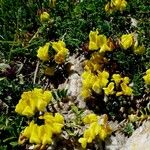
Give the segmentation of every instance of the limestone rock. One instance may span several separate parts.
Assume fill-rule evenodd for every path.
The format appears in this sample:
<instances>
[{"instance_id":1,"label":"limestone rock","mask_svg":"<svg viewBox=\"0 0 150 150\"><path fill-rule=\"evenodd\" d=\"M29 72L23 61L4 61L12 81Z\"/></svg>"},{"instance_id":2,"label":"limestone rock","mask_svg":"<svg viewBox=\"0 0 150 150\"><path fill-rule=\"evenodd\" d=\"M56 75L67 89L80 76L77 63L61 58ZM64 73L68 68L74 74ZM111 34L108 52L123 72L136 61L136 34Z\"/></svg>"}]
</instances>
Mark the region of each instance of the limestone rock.
<instances>
[{"instance_id":1,"label":"limestone rock","mask_svg":"<svg viewBox=\"0 0 150 150\"><path fill-rule=\"evenodd\" d=\"M122 149L120 150L150 150L150 121L146 121L148 122L143 123L143 125L134 131L131 137L129 138L128 139L126 143Z\"/></svg>"}]
</instances>

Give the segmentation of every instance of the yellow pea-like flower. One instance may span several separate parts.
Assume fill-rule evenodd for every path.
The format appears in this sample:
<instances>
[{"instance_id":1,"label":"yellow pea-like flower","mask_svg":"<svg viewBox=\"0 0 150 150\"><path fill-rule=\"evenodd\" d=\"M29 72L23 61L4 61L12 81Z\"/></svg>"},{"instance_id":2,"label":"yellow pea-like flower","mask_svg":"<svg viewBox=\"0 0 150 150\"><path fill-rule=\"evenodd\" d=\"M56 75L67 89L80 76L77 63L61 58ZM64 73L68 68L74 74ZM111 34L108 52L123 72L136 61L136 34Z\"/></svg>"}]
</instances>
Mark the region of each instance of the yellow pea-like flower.
<instances>
[{"instance_id":1,"label":"yellow pea-like flower","mask_svg":"<svg viewBox=\"0 0 150 150\"><path fill-rule=\"evenodd\" d=\"M110 14L114 12L112 11L118 11L116 10L122 11L126 8L127 4L128 3L124 0L111 0L111 2L108 2L105 6L105 11Z\"/></svg>"},{"instance_id":2,"label":"yellow pea-like flower","mask_svg":"<svg viewBox=\"0 0 150 150\"><path fill-rule=\"evenodd\" d=\"M126 95L131 96L133 91L134 90L130 87L126 85L128 84L122 83L121 82L121 86L123 94Z\"/></svg>"},{"instance_id":3,"label":"yellow pea-like flower","mask_svg":"<svg viewBox=\"0 0 150 150\"><path fill-rule=\"evenodd\" d=\"M49 49L50 43L49 42L47 43L42 47L39 48L37 52L37 56L40 60L45 61L49 61L50 58L48 52L49 54Z\"/></svg>"},{"instance_id":4,"label":"yellow pea-like flower","mask_svg":"<svg viewBox=\"0 0 150 150\"><path fill-rule=\"evenodd\" d=\"M100 130L99 133L99 138L104 141L108 135L110 135L112 131L111 127L107 124L108 125L102 126L104 125L100 125L99 130Z\"/></svg>"},{"instance_id":5,"label":"yellow pea-like flower","mask_svg":"<svg viewBox=\"0 0 150 150\"><path fill-rule=\"evenodd\" d=\"M106 95L110 95L114 94L114 83L112 82L110 82L106 88L103 88L104 92Z\"/></svg>"},{"instance_id":6,"label":"yellow pea-like flower","mask_svg":"<svg viewBox=\"0 0 150 150\"><path fill-rule=\"evenodd\" d=\"M145 82L145 84L150 85L150 74L145 74L147 75L143 76L143 78Z\"/></svg>"},{"instance_id":7,"label":"yellow pea-like flower","mask_svg":"<svg viewBox=\"0 0 150 150\"><path fill-rule=\"evenodd\" d=\"M101 80L97 79L93 84L92 89L93 91L99 94L102 92Z\"/></svg>"},{"instance_id":8,"label":"yellow pea-like flower","mask_svg":"<svg viewBox=\"0 0 150 150\"><path fill-rule=\"evenodd\" d=\"M89 50L98 50L99 48L100 38L98 34L100 32L96 31L90 31L89 38Z\"/></svg>"},{"instance_id":9,"label":"yellow pea-like flower","mask_svg":"<svg viewBox=\"0 0 150 150\"><path fill-rule=\"evenodd\" d=\"M125 48L125 50L129 48L133 45L134 39L133 38L133 34L125 34L121 36L121 38L120 43L123 48L124 50Z\"/></svg>"},{"instance_id":10,"label":"yellow pea-like flower","mask_svg":"<svg viewBox=\"0 0 150 150\"><path fill-rule=\"evenodd\" d=\"M144 45L139 46L137 41L134 45L133 50L134 53L138 55L143 55L145 53L145 49Z\"/></svg>"},{"instance_id":11,"label":"yellow pea-like flower","mask_svg":"<svg viewBox=\"0 0 150 150\"><path fill-rule=\"evenodd\" d=\"M30 117L34 115L36 111L44 111L49 102L51 101L52 97L52 93L49 91L44 91L41 89L34 88L34 90L26 92L23 92L22 96L21 94L21 98L19 102L16 106L15 111L20 114L23 115L28 116Z\"/></svg>"},{"instance_id":12,"label":"yellow pea-like flower","mask_svg":"<svg viewBox=\"0 0 150 150\"><path fill-rule=\"evenodd\" d=\"M114 10L113 6L112 8L109 1L105 6L105 10L108 14L112 14Z\"/></svg>"},{"instance_id":13,"label":"yellow pea-like flower","mask_svg":"<svg viewBox=\"0 0 150 150\"><path fill-rule=\"evenodd\" d=\"M57 64L61 64L64 63L65 60L69 52L70 51L66 48L66 44L62 41L60 40L57 42L50 42L52 43L52 47L57 53L54 57L54 59Z\"/></svg>"},{"instance_id":14,"label":"yellow pea-like flower","mask_svg":"<svg viewBox=\"0 0 150 150\"><path fill-rule=\"evenodd\" d=\"M33 109L29 106L25 106L24 109L21 114L27 116L29 116L30 117L34 115L34 110L31 110ZM21 107L23 107L22 105Z\"/></svg>"},{"instance_id":15,"label":"yellow pea-like flower","mask_svg":"<svg viewBox=\"0 0 150 150\"><path fill-rule=\"evenodd\" d=\"M47 128L49 127L46 125L42 125L38 127L38 137L40 138L42 145L45 145L53 143L52 142L52 135L51 128Z\"/></svg>"},{"instance_id":16,"label":"yellow pea-like flower","mask_svg":"<svg viewBox=\"0 0 150 150\"><path fill-rule=\"evenodd\" d=\"M95 135L93 131L92 129L91 131L90 127L88 130L87 128L84 132L84 133L83 137L87 139L87 143L91 143L95 137Z\"/></svg>"},{"instance_id":17,"label":"yellow pea-like flower","mask_svg":"<svg viewBox=\"0 0 150 150\"><path fill-rule=\"evenodd\" d=\"M85 138L81 138L77 141L80 143L81 143L82 148L84 148L85 149L87 145L87 139Z\"/></svg>"},{"instance_id":18,"label":"yellow pea-like flower","mask_svg":"<svg viewBox=\"0 0 150 150\"><path fill-rule=\"evenodd\" d=\"M59 113L55 113L55 115L54 119L56 123L64 124L64 117Z\"/></svg>"},{"instance_id":19,"label":"yellow pea-like flower","mask_svg":"<svg viewBox=\"0 0 150 150\"><path fill-rule=\"evenodd\" d=\"M45 22L49 20L50 19L50 15L46 12L43 12L40 16L40 20L41 22Z\"/></svg>"},{"instance_id":20,"label":"yellow pea-like flower","mask_svg":"<svg viewBox=\"0 0 150 150\"><path fill-rule=\"evenodd\" d=\"M61 51L62 50L66 47L66 44L61 40L57 41L59 42L51 42L52 44L52 48L57 52Z\"/></svg>"},{"instance_id":21,"label":"yellow pea-like flower","mask_svg":"<svg viewBox=\"0 0 150 150\"><path fill-rule=\"evenodd\" d=\"M111 0L111 6L115 8L116 10L120 10L121 11L125 9L127 4L128 3L124 0Z\"/></svg>"},{"instance_id":22,"label":"yellow pea-like flower","mask_svg":"<svg viewBox=\"0 0 150 150\"><path fill-rule=\"evenodd\" d=\"M38 100L37 103L37 109L40 111L44 111L47 105L47 102L46 102L42 100Z\"/></svg>"},{"instance_id":23,"label":"yellow pea-like flower","mask_svg":"<svg viewBox=\"0 0 150 150\"><path fill-rule=\"evenodd\" d=\"M121 91L117 92L116 91L116 96L120 96L123 95L123 92Z\"/></svg>"},{"instance_id":24,"label":"yellow pea-like flower","mask_svg":"<svg viewBox=\"0 0 150 150\"><path fill-rule=\"evenodd\" d=\"M117 86L118 86L122 79L120 75L121 74L113 74L112 77L113 82L114 81Z\"/></svg>"},{"instance_id":25,"label":"yellow pea-like flower","mask_svg":"<svg viewBox=\"0 0 150 150\"><path fill-rule=\"evenodd\" d=\"M98 123L98 121L96 122L91 123L89 128L90 128L95 135L95 136L99 134L100 130L100 125Z\"/></svg>"},{"instance_id":26,"label":"yellow pea-like flower","mask_svg":"<svg viewBox=\"0 0 150 150\"><path fill-rule=\"evenodd\" d=\"M34 124L32 129L30 139L29 137L29 142L32 143L40 144L41 142L40 138L38 136L38 125L36 124Z\"/></svg>"},{"instance_id":27,"label":"yellow pea-like flower","mask_svg":"<svg viewBox=\"0 0 150 150\"><path fill-rule=\"evenodd\" d=\"M62 127L65 125L58 123L53 123L52 126L52 133L57 134L61 133L62 129Z\"/></svg>"},{"instance_id":28,"label":"yellow pea-like flower","mask_svg":"<svg viewBox=\"0 0 150 150\"><path fill-rule=\"evenodd\" d=\"M90 89L82 88L81 91L80 95L85 99L91 96L91 90Z\"/></svg>"},{"instance_id":29,"label":"yellow pea-like flower","mask_svg":"<svg viewBox=\"0 0 150 150\"><path fill-rule=\"evenodd\" d=\"M121 80L124 82L122 83L129 84L130 80L129 77L125 77Z\"/></svg>"},{"instance_id":30,"label":"yellow pea-like flower","mask_svg":"<svg viewBox=\"0 0 150 150\"><path fill-rule=\"evenodd\" d=\"M146 74L150 74L150 70L149 68L146 72Z\"/></svg>"},{"instance_id":31,"label":"yellow pea-like flower","mask_svg":"<svg viewBox=\"0 0 150 150\"><path fill-rule=\"evenodd\" d=\"M92 113L87 115L83 118L83 122L86 124L89 124L95 122L99 121L98 120L98 118L96 114Z\"/></svg>"},{"instance_id":32,"label":"yellow pea-like flower","mask_svg":"<svg viewBox=\"0 0 150 150\"><path fill-rule=\"evenodd\" d=\"M27 126L24 130L22 134L24 134L22 135L28 138L30 138L32 130L33 130L34 122L35 121L31 121L29 125L30 126Z\"/></svg>"}]
</instances>

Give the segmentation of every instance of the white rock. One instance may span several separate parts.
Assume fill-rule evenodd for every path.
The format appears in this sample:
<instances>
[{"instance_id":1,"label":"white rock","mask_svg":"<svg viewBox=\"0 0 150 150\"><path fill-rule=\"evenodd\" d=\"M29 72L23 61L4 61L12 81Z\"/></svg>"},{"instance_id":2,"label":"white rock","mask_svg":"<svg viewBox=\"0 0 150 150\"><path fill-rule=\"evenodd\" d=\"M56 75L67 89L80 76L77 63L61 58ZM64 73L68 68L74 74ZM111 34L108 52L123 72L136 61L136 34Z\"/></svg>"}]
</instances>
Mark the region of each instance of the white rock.
<instances>
[{"instance_id":1,"label":"white rock","mask_svg":"<svg viewBox=\"0 0 150 150\"><path fill-rule=\"evenodd\" d=\"M131 137L129 138L128 139L126 143L122 149L120 150L150 150L150 121L146 121L148 122L143 123L143 125L134 131Z\"/></svg>"}]
</instances>

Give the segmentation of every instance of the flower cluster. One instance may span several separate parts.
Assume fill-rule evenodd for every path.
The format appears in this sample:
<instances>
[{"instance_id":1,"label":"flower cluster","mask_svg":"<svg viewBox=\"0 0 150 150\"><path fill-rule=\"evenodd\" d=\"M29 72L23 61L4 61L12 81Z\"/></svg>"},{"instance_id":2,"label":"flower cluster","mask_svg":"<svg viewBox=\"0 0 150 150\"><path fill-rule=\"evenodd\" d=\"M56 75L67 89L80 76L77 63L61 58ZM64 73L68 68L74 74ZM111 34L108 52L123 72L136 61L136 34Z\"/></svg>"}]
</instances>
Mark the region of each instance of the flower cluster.
<instances>
[{"instance_id":1,"label":"flower cluster","mask_svg":"<svg viewBox=\"0 0 150 150\"><path fill-rule=\"evenodd\" d=\"M128 85L130 81L131 80L127 77L122 78L120 75L121 74L113 74L111 80L111 82L109 82L109 76L110 76L108 72L104 70L101 73L99 70L97 75L94 74L89 71L84 71L82 75L82 80L83 78L82 85L81 96L84 98L90 97L92 93L92 91L96 92L98 94L102 94L102 89L104 92L106 96L116 94L116 96L119 96L124 95L128 96L132 95L133 89ZM120 90L122 91L119 91Z\"/></svg>"},{"instance_id":2,"label":"flower cluster","mask_svg":"<svg viewBox=\"0 0 150 150\"><path fill-rule=\"evenodd\" d=\"M118 11L122 11L126 8L127 4L126 0L111 0L111 2L108 2L105 6L105 11L110 14L114 12L115 11L120 10Z\"/></svg>"},{"instance_id":3,"label":"flower cluster","mask_svg":"<svg viewBox=\"0 0 150 150\"><path fill-rule=\"evenodd\" d=\"M15 111L20 114L23 115L31 117L32 116L36 113L34 112L40 111L44 111L46 107L51 100L52 99L52 95L51 91L44 91L41 89L34 88L34 90L26 92L23 92L22 96L21 94L21 99L20 99L18 104L16 106Z\"/></svg>"},{"instance_id":4,"label":"flower cluster","mask_svg":"<svg viewBox=\"0 0 150 150\"><path fill-rule=\"evenodd\" d=\"M134 35L131 33L129 34L125 34L121 36L120 42L120 46L125 50L126 50L131 47L132 47L134 53L140 55L142 55L145 51L145 47L143 45L139 45L137 40L134 39Z\"/></svg>"},{"instance_id":5,"label":"flower cluster","mask_svg":"<svg viewBox=\"0 0 150 150\"><path fill-rule=\"evenodd\" d=\"M98 115L91 113L93 114L90 114L84 117L83 120L84 124L88 125L88 127L84 132L83 137L82 137L78 140L81 144L82 148L86 148L87 144L88 143L92 143L93 140L98 136L100 140L105 140L106 137L111 134L112 130L109 124L108 123L108 119L107 115L100 116L96 116Z\"/></svg>"},{"instance_id":6,"label":"flower cluster","mask_svg":"<svg viewBox=\"0 0 150 150\"><path fill-rule=\"evenodd\" d=\"M146 85L150 85L150 70L149 68L146 72L146 76L145 74L143 78L144 80Z\"/></svg>"},{"instance_id":7,"label":"flower cluster","mask_svg":"<svg viewBox=\"0 0 150 150\"><path fill-rule=\"evenodd\" d=\"M44 124L40 125L37 124L33 121L30 122L29 126L26 127L21 134L19 138L19 144L23 144L25 141L29 140L30 143L37 144L35 145L39 147L39 149L43 149L47 144L51 144L52 142L52 138L53 134L57 134L61 133L61 130L64 125L64 119L62 115L58 113L55 113L55 116L47 112L44 115L39 117L39 120L44 120Z\"/></svg>"},{"instance_id":8,"label":"flower cluster","mask_svg":"<svg viewBox=\"0 0 150 150\"><path fill-rule=\"evenodd\" d=\"M106 39L108 38L104 35L102 34L100 34L100 36L98 31L90 31L89 36L89 41L90 39L89 44L89 50L99 50L100 53L103 53L107 51L112 51L114 48L114 46L111 40L110 39Z\"/></svg>"},{"instance_id":9,"label":"flower cluster","mask_svg":"<svg viewBox=\"0 0 150 150\"><path fill-rule=\"evenodd\" d=\"M54 59L57 64L61 64L64 63L65 60L69 52L69 51L66 47L65 43L63 41L59 40L58 42L50 42L46 43L43 47L39 47L38 51L37 52L37 56L40 60L44 61L48 61L50 60L49 51L50 45L52 45L52 47L55 51L56 53L54 57Z\"/></svg>"},{"instance_id":10,"label":"flower cluster","mask_svg":"<svg viewBox=\"0 0 150 150\"><path fill-rule=\"evenodd\" d=\"M91 56L90 60L88 60L84 61L84 70L88 71L95 72L99 70L100 71L102 71L104 67L104 64L108 62L108 61L105 57L101 55L97 52L94 52Z\"/></svg>"},{"instance_id":11,"label":"flower cluster","mask_svg":"<svg viewBox=\"0 0 150 150\"><path fill-rule=\"evenodd\" d=\"M65 61L66 56L68 55L69 51L66 47L66 44L62 41L59 40L58 42L52 42L52 47L55 51L57 54L55 55L55 59L54 57L56 63L61 64Z\"/></svg>"},{"instance_id":12,"label":"flower cluster","mask_svg":"<svg viewBox=\"0 0 150 150\"><path fill-rule=\"evenodd\" d=\"M125 95L129 96L132 95L133 89L128 85L130 81L129 77L125 77L123 78L119 75L121 74L113 74L111 79L112 81L108 84L106 88L103 88L105 94L108 95L112 95L116 93L116 96ZM121 89L121 91L119 91L117 90ZM113 90L116 89L117 91ZM116 84L116 88L115 86Z\"/></svg>"},{"instance_id":13,"label":"flower cluster","mask_svg":"<svg viewBox=\"0 0 150 150\"><path fill-rule=\"evenodd\" d=\"M90 31L89 36L89 50L99 50L99 53L105 53L107 51L113 51L115 47L115 45L110 38L106 39L108 38L104 35L102 34L99 35L99 33L96 29L96 31ZM119 42L120 47L121 47L125 50L126 50L131 47L132 47L133 51L135 54L139 54L139 55L144 53L145 52L145 48L144 45L139 45L139 44L133 33L128 33L130 34L123 34L119 40L120 41L116 41L117 43Z\"/></svg>"},{"instance_id":14,"label":"flower cluster","mask_svg":"<svg viewBox=\"0 0 150 150\"><path fill-rule=\"evenodd\" d=\"M82 85L81 96L84 98L86 98L90 96L92 92L92 90L97 93L99 94L101 93L103 88L106 87L107 83L108 83L109 73L107 71L103 70L104 71L97 71L97 75L96 75L90 71L84 71L82 74L82 80L83 78Z\"/></svg>"}]
</instances>

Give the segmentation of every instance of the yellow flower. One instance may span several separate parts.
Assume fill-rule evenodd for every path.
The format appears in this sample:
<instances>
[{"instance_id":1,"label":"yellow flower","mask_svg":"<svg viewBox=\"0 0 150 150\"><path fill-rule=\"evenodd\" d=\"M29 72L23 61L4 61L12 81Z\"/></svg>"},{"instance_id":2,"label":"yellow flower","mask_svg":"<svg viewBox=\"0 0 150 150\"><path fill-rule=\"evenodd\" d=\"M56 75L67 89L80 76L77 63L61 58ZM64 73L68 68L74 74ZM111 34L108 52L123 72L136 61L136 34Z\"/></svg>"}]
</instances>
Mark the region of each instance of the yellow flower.
<instances>
[{"instance_id":1,"label":"yellow flower","mask_svg":"<svg viewBox=\"0 0 150 150\"><path fill-rule=\"evenodd\" d=\"M112 130L110 126L106 124L105 126L101 125L100 124L99 131L100 129L99 134L99 138L104 141L107 136L111 134Z\"/></svg>"},{"instance_id":2,"label":"yellow flower","mask_svg":"<svg viewBox=\"0 0 150 150\"><path fill-rule=\"evenodd\" d=\"M61 133L62 129L62 128L64 125L59 123L55 123L55 122L51 125L52 129L51 127L52 131L52 133L57 134Z\"/></svg>"},{"instance_id":3,"label":"yellow flower","mask_svg":"<svg viewBox=\"0 0 150 150\"><path fill-rule=\"evenodd\" d=\"M99 121L98 120L98 118L96 114L91 113L91 114L86 115L83 119L83 121L85 124L89 124L95 122Z\"/></svg>"},{"instance_id":4,"label":"yellow flower","mask_svg":"<svg viewBox=\"0 0 150 150\"><path fill-rule=\"evenodd\" d=\"M39 117L39 119L44 119L45 124L50 124L54 123L54 118L52 114L47 112L45 112L44 115Z\"/></svg>"},{"instance_id":5,"label":"yellow flower","mask_svg":"<svg viewBox=\"0 0 150 150\"><path fill-rule=\"evenodd\" d=\"M97 31L90 31L89 38L89 50L96 50L100 49L99 52L102 53L106 52L107 51L112 51L112 42L109 41L111 40L108 40L106 36L102 34L101 35L97 35L100 33Z\"/></svg>"},{"instance_id":6,"label":"yellow flower","mask_svg":"<svg viewBox=\"0 0 150 150\"><path fill-rule=\"evenodd\" d=\"M59 40L58 42L51 42L52 44L52 48L57 52L61 51L65 49L65 53L66 51L67 53L68 49L64 47L66 47L66 45L63 41Z\"/></svg>"},{"instance_id":7,"label":"yellow flower","mask_svg":"<svg viewBox=\"0 0 150 150\"><path fill-rule=\"evenodd\" d=\"M114 83L112 82L110 82L106 88L103 88L104 92L106 95L110 95L114 94Z\"/></svg>"},{"instance_id":8,"label":"yellow flower","mask_svg":"<svg viewBox=\"0 0 150 150\"><path fill-rule=\"evenodd\" d=\"M87 128L84 132L83 137L87 139L87 143L91 143L95 137L95 135L93 131L92 129L91 131L90 127L88 130Z\"/></svg>"},{"instance_id":9,"label":"yellow flower","mask_svg":"<svg viewBox=\"0 0 150 150\"><path fill-rule=\"evenodd\" d=\"M85 138L81 138L77 141L80 143L81 143L82 148L84 148L85 149L87 145L87 139Z\"/></svg>"},{"instance_id":10,"label":"yellow flower","mask_svg":"<svg viewBox=\"0 0 150 150\"><path fill-rule=\"evenodd\" d=\"M43 12L40 16L40 20L41 22L45 22L49 20L50 16L47 12Z\"/></svg>"},{"instance_id":11,"label":"yellow flower","mask_svg":"<svg viewBox=\"0 0 150 150\"><path fill-rule=\"evenodd\" d=\"M52 133L56 134L60 133L62 128L64 125L64 118L61 114L57 113L56 113L54 117L52 114L51 114L47 112L45 113L44 114L44 115L39 117L39 119L44 119L45 124L47 129L49 129Z\"/></svg>"},{"instance_id":12,"label":"yellow flower","mask_svg":"<svg viewBox=\"0 0 150 150\"><path fill-rule=\"evenodd\" d=\"M145 84L150 85L150 74L146 74L148 75L143 76L143 78L145 82Z\"/></svg>"},{"instance_id":13,"label":"yellow flower","mask_svg":"<svg viewBox=\"0 0 150 150\"><path fill-rule=\"evenodd\" d=\"M149 68L146 72L146 74L150 74L150 70Z\"/></svg>"},{"instance_id":14,"label":"yellow flower","mask_svg":"<svg viewBox=\"0 0 150 150\"><path fill-rule=\"evenodd\" d=\"M110 14L112 14L114 10L114 8L110 6L110 2L108 2L105 6L105 11Z\"/></svg>"},{"instance_id":15,"label":"yellow flower","mask_svg":"<svg viewBox=\"0 0 150 150\"><path fill-rule=\"evenodd\" d=\"M33 109L29 106L24 106L24 110L22 111L22 115L29 116L30 117L34 115L34 110L31 110ZM23 106L24 105L20 106L23 107Z\"/></svg>"},{"instance_id":16,"label":"yellow flower","mask_svg":"<svg viewBox=\"0 0 150 150\"><path fill-rule=\"evenodd\" d=\"M135 44L133 48L134 53L138 55L141 55L145 53L145 49L144 45L139 46Z\"/></svg>"},{"instance_id":17,"label":"yellow flower","mask_svg":"<svg viewBox=\"0 0 150 150\"><path fill-rule=\"evenodd\" d=\"M134 41L133 40L133 34L124 34L123 36L122 34L121 41L120 42L122 47L124 48L122 49L126 49L125 50L131 47L132 46Z\"/></svg>"},{"instance_id":18,"label":"yellow flower","mask_svg":"<svg viewBox=\"0 0 150 150\"><path fill-rule=\"evenodd\" d=\"M115 83L117 86L118 86L122 79L120 75L121 74L113 74L112 79Z\"/></svg>"},{"instance_id":19,"label":"yellow flower","mask_svg":"<svg viewBox=\"0 0 150 150\"><path fill-rule=\"evenodd\" d=\"M126 85L128 84L122 83L121 84L122 91L124 95L128 95L128 96L132 95L133 89L130 87Z\"/></svg>"},{"instance_id":20,"label":"yellow flower","mask_svg":"<svg viewBox=\"0 0 150 150\"><path fill-rule=\"evenodd\" d=\"M31 132L33 129L34 124L35 126L34 121L31 121L29 125L29 126L26 127L23 132L22 135L28 138L30 138L31 134Z\"/></svg>"},{"instance_id":21,"label":"yellow flower","mask_svg":"<svg viewBox=\"0 0 150 150\"><path fill-rule=\"evenodd\" d=\"M59 51L54 57L54 59L57 64L61 64L64 63L66 56L64 52L63 51Z\"/></svg>"},{"instance_id":22,"label":"yellow flower","mask_svg":"<svg viewBox=\"0 0 150 150\"><path fill-rule=\"evenodd\" d=\"M38 125L36 124L35 123L32 129L31 134L31 135L29 139L29 142L32 143L40 144L41 142L40 138L38 136Z\"/></svg>"},{"instance_id":23,"label":"yellow flower","mask_svg":"<svg viewBox=\"0 0 150 150\"><path fill-rule=\"evenodd\" d=\"M123 93L121 90L120 92L116 92L116 96L120 96L124 94Z\"/></svg>"},{"instance_id":24,"label":"yellow flower","mask_svg":"<svg viewBox=\"0 0 150 150\"><path fill-rule=\"evenodd\" d=\"M81 91L81 96L85 99L91 96L91 90L90 89L82 88Z\"/></svg>"},{"instance_id":25,"label":"yellow flower","mask_svg":"<svg viewBox=\"0 0 150 150\"><path fill-rule=\"evenodd\" d=\"M125 77L121 80L124 82L122 83L129 84L130 80L129 77Z\"/></svg>"},{"instance_id":26,"label":"yellow flower","mask_svg":"<svg viewBox=\"0 0 150 150\"><path fill-rule=\"evenodd\" d=\"M95 136L99 134L100 130L100 124L99 126L98 121L96 122L91 123L89 128L93 133Z\"/></svg>"},{"instance_id":27,"label":"yellow flower","mask_svg":"<svg viewBox=\"0 0 150 150\"><path fill-rule=\"evenodd\" d=\"M55 122L62 124L64 124L64 117L59 113L55 113L55 117L54 118Z\"/></svg>"},{"instance_id":28,"label":"yellow flower","mask_svg":"<svg viewBox=\"0 0 150 150\"><path fill-rule=\"evenodd\" d=\"M98 50L99 49L100 37L98 34L100 32L96 31L90 31L89 38L90 42L89 40L89 50Z\"/></svg>"},{"instance_id":29,"label":"yellow flower","mask_svg":"<svg viewBox=\"0 0 150 150\"><path fill-rule=\"evenodd\" d=\"M15 111L20 114L23 115L28 116L30 117L34 115L34 114L37 110L42 111L46 110L45 109L45 108L51 100L52 98L52 93L49 91L44 91L41 89L34 88L34 90L26 92L24 92L21 96L21 98L19 102L16 106Z\"/></svg>"},{"instance_id":30,"label":"yellow flower","mask_svg":"<svg viewBox=\"0 0 150 150\"><path fill-rule=\"evenodd\" d=\"M100 43L99 44L100 48L99 52L102 53L106 52L107 51L112 51L114 48L112 41L110 39L106 39L108 38L104 35L99 35L100 37Z\"/></svg>"},{"instance_id":31,"label":"yellow flower","mask_svg":"<svg viewBox=\"0 0 150 150\"><path fill-rule=\"evenodd\" d=\"M85 90L86 87L86 89L90 89L95 81L96 80L96 76L92 73L89 72L89 74L87 74L88 72L86 74L86 72L82 74L83 79L82 83ZM87 75L87 76L86 77L86 75Z\"/></svg>"},{"instance_id":32,"label":"yellow flower","mask_svg":"<svg viewBox=\"0 0 150 150\"><path fill-rule=\"evenodd\" d=\"M50 59L49 54L48 55L50 43L49 42L47 43L42 47L39 48L37 52L37 56L40 60L44 61L48 61Z\"/></svg>"},{"instance_id":33,"label":"yellow flower","mask_svg":"<svg viewBox=\"0 0 150 150\"><path fill-rule=\"evenodd\" d=\"M122 11L126 8L127 4L128 3L124 0L111 0L111 2L108 2L105 6L105 11L109 13L110 15L113 11L117 10Z\"/></svg>"},{"instance_id":34,"label":"yellow flower","mask_svg":"<svg viewBox=\"0 0 150 150\"><path fill-rule=\"evenodd\" d=\"M109 77L109 72L108 72L104 70L102 72L98 72L98 76L101 76L101 78L105 78L108 79Z\"/></svg>"},{"instance_id":35,"label":"yellow flower","mask_svg":"<svg viewBox=\"0 0 150 150\"><path fill-rule=\"evenodd\" d=\"M16 105L15 112L16 112L22 115L29 116L29 117L33 116L35 112L35 107L36 109L34 102L33 104L32 101L29 99L28 98L29 97L26 97L27 99L23 100L25 99L20 99L19 103ZM31 102L32 104L32 107L31 104L30 106Z\"/></svg>"},{"instance_id":36,"label":"yellow flower","mask_svg":"<svg viewBox=\"0 0 150 150\"><path fill-rule=\"evenodd\" d=\"M121 11L125 9L127 4L128 3L124 0L111 0L111 6L115 8L116 10L120 10Z\"/></svg>"},{"instance_id":37,"label":"yellow flower","mask_svg":"<svg viewBox=\"0 0 150 150\"><path fill-rule=\"evenodd\" d=\"M100 94L102 91L101 80L97 79L94 83L93 81L92 90L98 94ZM106 80L106 82L107 82L107 81Z\"/></svg>"},{"instance_id":38,"label":"yellow flower","mask_svg":"<svg viewBox=\"0 0 150 150\"><path fill-rule=\"evenodd\" d=\"M101 71L103 72L98 71L98 78L100 81L101 88L102 87L106 87L107 83L108 83L109 73L110 72L108 72L104 70L105 71Z\"/></svg>"},{"instance_id":39,"label":"yellow flower","mask_svg":"<svg viewBox=\"0 0 150 150\"><path fill-rule=\"evenodd\" d=\"M32 100L36 102L36 106L39 111L44 111L49 102L51 101L52 97L52 93L49 91L44 91L41 89L34 88L33 92L33 96L34 100Z\"/></svg>"},{"instance_id":40,"label":"yellow flower","mask_svg":"<svg viewBox=\"0 0 150 150\"><path fill-rule=\"evenodd\" d=\"M52 142L52 138L51 140L52 136L51 128L47 128L49 127L46 125L40 125L42 126L38 126L37 130L39 139L40 139L41 143L43 146L49 144L53 143Z\"/></svg>"},{"instance_id":41,"label":"yellow flower","mask_svg":"<svg viewBox=\"0 0 150 150\"><path fill-rule=\"evenodd\" d=\"M56 63L61 64L65 61L66 56L68 55L69 51L66 47L65 43L63 41L59 40L58 42L50 42L52 43L52 47L57 53L54 58Z\"/></svg>"},{"instance_id":42,"label":"yellow flower","mask_svg":"<svg viewBox=\"0 0 150 150\"><path fill-rule=\"evenodd\" d=\"M107 44L103 44L105 45L102 45L99 52L102 53L106 52L107 51L111 51L111 49Z\"/></svg>"}]
</instances>

